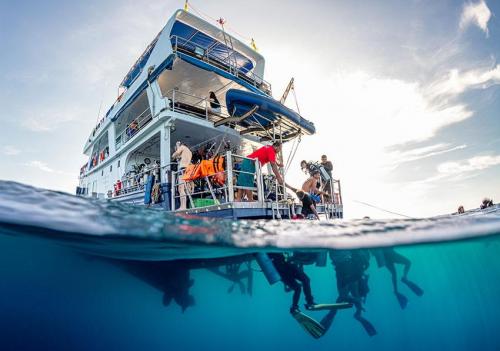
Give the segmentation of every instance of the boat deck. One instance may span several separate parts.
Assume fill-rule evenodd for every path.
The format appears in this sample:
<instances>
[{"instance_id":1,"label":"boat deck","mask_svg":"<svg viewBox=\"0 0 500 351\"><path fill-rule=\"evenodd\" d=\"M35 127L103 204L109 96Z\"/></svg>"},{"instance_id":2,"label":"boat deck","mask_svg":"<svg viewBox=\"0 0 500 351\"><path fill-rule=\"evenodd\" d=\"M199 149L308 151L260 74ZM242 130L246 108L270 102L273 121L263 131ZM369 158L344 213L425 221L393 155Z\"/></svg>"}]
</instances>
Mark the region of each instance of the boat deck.
<instances>
[{"instance_id":1,"label":"boat deck","mask_svg":"<svg viewBox=\"0 0 500 351\"><path fill-rule=\"evenodd\" d=\"M285 204L277 204L274 202L233 202L222 204L188 209L183 211L178 210L174 213L180 213L211 217L234 219L289 219L293 216L289 205ZM327 216L329 218L343 218L343 212L342 206L328 205L318 205L317 209L319 214ZM300 213L301 206L294 205L294 213Z\"/></svg>"}]
</instances>

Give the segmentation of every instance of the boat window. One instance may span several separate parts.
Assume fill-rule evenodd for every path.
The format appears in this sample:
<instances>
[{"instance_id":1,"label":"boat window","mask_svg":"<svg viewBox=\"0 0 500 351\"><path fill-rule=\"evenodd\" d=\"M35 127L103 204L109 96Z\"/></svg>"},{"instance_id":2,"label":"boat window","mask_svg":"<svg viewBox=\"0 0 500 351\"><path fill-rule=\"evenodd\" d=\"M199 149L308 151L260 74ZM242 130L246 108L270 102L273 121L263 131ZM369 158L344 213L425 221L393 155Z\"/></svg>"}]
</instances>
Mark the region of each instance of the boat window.
<instances>
[{"instance_id":1,"label":"boat window","mask_svg":"<svg viewBox=\"0 0 500 351\"><path fill-rule=\"evenodd\" d=\"M109 147L108 132L106 131L94 144L90 158L89 169L91 169L101 163L109 157Z\"/></svg>"}]
</instances>

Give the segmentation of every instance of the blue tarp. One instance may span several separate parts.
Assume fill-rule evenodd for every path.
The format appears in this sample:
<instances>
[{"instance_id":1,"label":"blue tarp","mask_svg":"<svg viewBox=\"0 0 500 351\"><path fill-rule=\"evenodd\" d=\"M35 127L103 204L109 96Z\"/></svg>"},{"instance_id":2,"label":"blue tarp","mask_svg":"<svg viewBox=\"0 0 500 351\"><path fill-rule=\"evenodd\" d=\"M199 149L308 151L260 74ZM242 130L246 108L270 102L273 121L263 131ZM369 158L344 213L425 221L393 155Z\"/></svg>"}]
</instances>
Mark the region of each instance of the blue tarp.
<instances>
[{"instance_id":1,"label":"blue tarp","mask_svg":"<svg viewBox=\"0 0 500 351\"><path fill-rule=\"evenodd\" d=\"M254 66L251 60L240 53L233 50L229 47L215 39L177 20L172 27L171 36L177 36L177 38L173 37L171 40L174 47L177 43L177 47L194 52L196 47L202 48L207 54L209 58L224 64L236 63L240 71L245 74L252 70ZM232 58L228 59L229 55Z\"/></svg>"},{"instance_id":2,"label":"blue tarp","mask_svg":"<svg viewBox=\"0 0 500 351\"><path fill-rule=\"evenodd\" d=\"M313 123L305 119L300 115L272 98L263 95L241 90L231 89L226 92L226 103L228 110L235 116L241 116L250 110L255 106L259 107L257 113L251 118L241 123L243 126L250 126L251 123L256 120L264 127L268 126L271 122L269 121L276 121L283 118L292 124L299 127L303 130L310 134L315 134L315 127Z\"/></svg>"}]
</instances>

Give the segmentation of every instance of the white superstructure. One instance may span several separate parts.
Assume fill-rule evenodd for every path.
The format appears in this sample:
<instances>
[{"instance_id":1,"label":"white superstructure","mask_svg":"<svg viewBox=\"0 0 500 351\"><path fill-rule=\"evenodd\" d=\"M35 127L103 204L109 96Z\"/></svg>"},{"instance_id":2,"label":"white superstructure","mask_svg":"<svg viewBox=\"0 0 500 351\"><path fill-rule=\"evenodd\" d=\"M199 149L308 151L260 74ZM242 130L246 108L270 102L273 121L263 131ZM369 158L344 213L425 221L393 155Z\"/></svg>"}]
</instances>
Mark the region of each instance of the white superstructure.
<instances>
[{"instance_id":1,"label":"white superstructure","mask_svg":"<svg viewBox=\"0 0 500 351\"><path fill-rule=\"evenodd\" d=\"M144 52L127 74L121 84L122 93L93 131L85 144L84 152L89 158L88 163L82 167L77 195L89 196L136 203L159 203L168 210L176 210L179 196L178 190L181 175L177 172L171 156L177 141L185 142L199 159L220 155L225 158L224 181L214 185L207 176L198 184L188 187L190 212L197 212L203 207L222 210L231 208L229 217L235 217L234 208L258 208L273 215L281 215L286 206L279 203L279 199L267 200L264 196L273 188L272 180L263 176L258 168L255 191L258 201L254 204L234 204L235 185L233 181L242 155L246 155L265 141L286 140L314 130L312 124L301 117L293 119L280 118L280 112L271 114L260 106L242 114L240 105L234 105L230 111L225 105L228 91L244 91L266 99L271 99L271 85L263 80L265 60L259 53L219 28L183 10L178 10ZM209 92L214 92L221 108L212 107L209 97ZM161 194L149 201L151 190L147 185L155 185ZM277 189L278 198L285 192ZM341 211L341 205L337 204L335 211Z\"/></svg>"}]
</instances>

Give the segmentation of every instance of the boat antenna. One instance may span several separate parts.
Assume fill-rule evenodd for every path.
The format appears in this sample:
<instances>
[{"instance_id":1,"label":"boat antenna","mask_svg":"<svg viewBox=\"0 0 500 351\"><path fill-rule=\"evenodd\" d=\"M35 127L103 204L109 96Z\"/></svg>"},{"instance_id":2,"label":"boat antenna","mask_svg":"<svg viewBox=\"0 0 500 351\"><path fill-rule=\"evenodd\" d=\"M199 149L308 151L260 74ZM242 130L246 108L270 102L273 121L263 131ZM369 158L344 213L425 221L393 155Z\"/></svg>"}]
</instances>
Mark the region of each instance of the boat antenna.
<instances>
[{"instance_id":1,"label":"boat antenna","mask_svg":"<svg viewBox=\"0 0 500 351\"><path fill-rule=\"evenodd\" d=\"M188 12L189 8L188 0L185 0L184 9L184 11Z\"/></svg>"},{"instance_id":2,"label":"boat antenna","mask_svg":"<svg viewBox=\"0 0 500 351\"><path fill-rule=\"evenodd\" d=\"M96 125L99 121L99 119L101 112L103 102L102 98L99 105L98 113L96 119Z\"/></svg>"},{"instance_id":3,"label":"boat antenna","mask_svg":"<svg viewBox=\"0 0 500 351\"><path fill-rule=\"evenodd\" d=\"M225 23L223 24L226 24L225 28L228 28L232 34L235 34L245 41L250 42L251 47L257 52L257 48L253 39L246 36L237 31L231 26L229 26ZM206 20L208 20L219 23L219 19L217 19L203 12L198 9L190 2L188 6L190 7L188 8L194 11L197 15Z\"/></svg>"},{"instance_id":4,"label":"boat antenna","mask_svg":"<svg viewBox=\"0 0 500 351\"><path fill-rule=\"evenodd\" d=\"M373 205L365 202L356 200L351 200L354 202L370 207L377 209L384 212L404 217L411 219L415 219L415 217L413 217L403 214L388 210L382 208L378 206Z\"/></svg>"}]
</instances>

